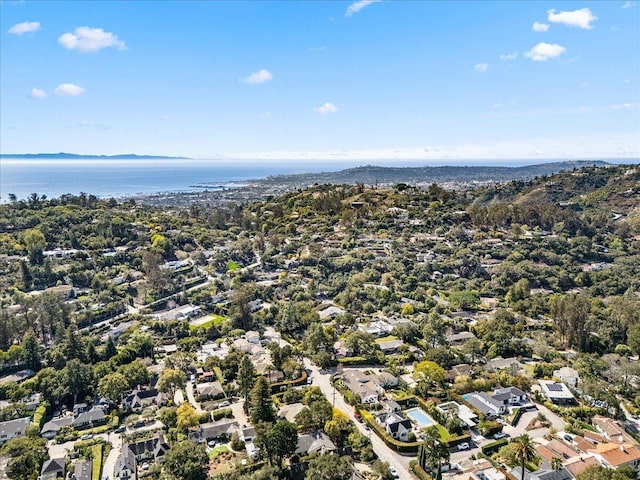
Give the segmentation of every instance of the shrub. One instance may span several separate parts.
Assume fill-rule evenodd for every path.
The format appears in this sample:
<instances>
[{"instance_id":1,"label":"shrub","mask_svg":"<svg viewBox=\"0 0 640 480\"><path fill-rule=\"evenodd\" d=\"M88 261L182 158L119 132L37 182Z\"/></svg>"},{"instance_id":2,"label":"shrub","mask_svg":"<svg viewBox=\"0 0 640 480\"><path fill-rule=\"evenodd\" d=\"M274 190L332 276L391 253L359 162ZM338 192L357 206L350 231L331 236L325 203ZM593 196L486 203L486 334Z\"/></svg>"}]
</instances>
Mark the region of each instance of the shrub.
<instances>
[{"instance_id":1,"label":"shrub","mask_svg":"<svg viewBox=\"0 0 640 480\"><path fill-rule=\"evenodd\" d=\"M490 455L495 452L497 451L504 446L508 444L508 439L504 438L501 439L487 444L481 447L481 451L486 455Z\"/></svg>"}]
</instances>

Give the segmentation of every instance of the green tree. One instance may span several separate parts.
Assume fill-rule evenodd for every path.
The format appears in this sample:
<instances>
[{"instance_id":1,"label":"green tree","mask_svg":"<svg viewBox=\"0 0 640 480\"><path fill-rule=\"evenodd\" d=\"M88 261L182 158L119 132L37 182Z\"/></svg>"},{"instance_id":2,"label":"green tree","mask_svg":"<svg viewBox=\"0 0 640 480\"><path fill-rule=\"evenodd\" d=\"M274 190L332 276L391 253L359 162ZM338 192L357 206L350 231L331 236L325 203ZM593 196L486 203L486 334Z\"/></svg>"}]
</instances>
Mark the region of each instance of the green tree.
<instances>
[{"instance_id":1,"label":"green tree","mask_svg":"<svg viewBox=\"0 0 640 480\"><path fill-rule=\"evenodd\" d=\"M275 466L281 469L283 459L291 455L295 452L297 445L297 429L295 425L285 420L280 420L271 426L267 426L262 433L258 433L257 443L260 447L262 451L266 452L270 464Z\"/></svg>"},{"instance_id":2,"label":"green tree","mask_svg":"<svg viewBox=\"0 0 640 480\"><path fill-rule=\"evenodd\" d=\"M6 473L12 480L33 480L37 475L43 464L49 457L46 440L39 437L25 437L14 438L10 440L2 446L1 452L10 457L6 469Z\"/></svg>"},{"instance_id":3,"label":"green tree","mask_svg":"<svg viewBox=\"0 0 640 480\"><path fill-rule=\"evenodd\" d=\"M164 471L171 479L182 480L204 480L207 478L208 464L209 461L205 447L189 440L185 440L173 445L171 449L167 452L164 464Z\"/></svg>"},{"instance_id":4,"label":"green tree","mask_svg":"<svg viewBox=\"0 0 640 480\"><path fill-rule=\"evenodd\" d=\"M158 381L157 387L160 392L169 393L172 399L177 389L186 387L186 375L181 371L169 368L165 368L162 373Z\"/></svg>"},{"instance_id":5,"label":"green tree","mask_svg":"<svg viewBox=\"0 0 640 480\"><path fill-rule=\"evenodd\" d=\"M275 412L268 382L264 376L259 376L250 393L250 404L251 420L254 425L260 422L273 422L275 419Z\"/></svg>"},{"instance_id":6,"label":"green tree","mask_svg":"<svg viewBox=\"0 0 640 480\"><path fill-rule=\"evenodd\" d=\"M41 367L41 361L39 347L34 331L30 329L25 336L22 344L23 348L23 360L26 367L33 370L37 372Z\"/></svg>"},{"instance_id":7,"label":"green tree","mask_svg":"<svg viewBox=\"0 0 640 480\"><path fill-rule=\"evenodd\" d=\"M128 390L128 386L127 379L120 373L115 372L108 374L101 378L98 383L98 394L103 397L107 398L116 404L120 402L124 393Z\"/></svg>"},{"instance_id":8,"label":"green tree","mask_svg":"<svg viewBox=\"0 0 640 480\"><path fill-rule=\"evenodd\" d=\"M425 360L415 365L413 375L415 380L424 382L429 385L437 386L441 385L444 381L445 370L433 361Z\"/></svg>"},{"instance_id":9,"label":"green tree","mask_svg":"<svg viewBox=\"0 0 640 480\"><path fill-rule=\"evenodd\" d=\"M246 355L244 355L239 363L238 370L237 382L240 394L245 399L244 408L247 409L249 404L249 394L255 382L254 367L250 358Z\"/></svg>"},{"instance_id":10,"label":"green tree","mask_svg":"<svg viewBox=\"0 0 640 480\"><path fill-rule=\"evenodd\" d=\"M314 457L310 462L305 476L305 480L350 480L353 474L353 465L349 456L338 456L337 454L329 453Z\"/></svg>"},{"instance_id":11,"label":"green tree","mask_svg":"<svg viewBox=\"0 0 640 480\"><path fill-rule=\"evenodd\" d=\"M106 360L110 359L118 353L115 345L111 336L107 336L107 340L105 346L103 354L103 359Z\"/></svg>"},{"instance_id":12,"label":"green tree","mask_svg":"<svg viewBox=\"0 0 640 480\"><path fill-rule=\"evenodd\" d=\"M435 480L442 480L442 475L441 468L443 464L448 464L450 457L450 453L446 446L442 441L438 431L435 427L431 427L426 430L425 440L420 447L418 458L419 463L422 468L430 471Z\"/></svg>"},{"instance_id":13,"label":"green tree","mask_svg":"<svg viewBox=\"0 0 640 480\"><path fill-rule=\"evenodd\" d=\"M46 246L46 240L44 234L37 228L33 228L25 231L23 235L23 242L27 250L29 261L33 265L42 263L43 257L43 251Z\"/></svg>"},{"instance_id":14,"label":"green tree","mask_svg":"<svg viewBox=\"0 0 640 480\"><path fill-rule=\"evenodd\" d=\"M576 480L632 480L637 478L635 471L628 472L631 476L628 475L626 471L621 471L621 469L615 470L598 465L593 465L588 467L576 476Z\"/></svg>"},{"instance_id":15,"label":"green tree","mask_svg":"<svg viewBox=\"0 0 640 480\"><path fill-rule=\"evenodd\" d=\"M518 464L521 468L521 480L525 480L526 464L537 459L537 454L535 450L535 446L528 434L524 434L512 440L512 446L515 459Z\"/></svg>"}]
</instances>

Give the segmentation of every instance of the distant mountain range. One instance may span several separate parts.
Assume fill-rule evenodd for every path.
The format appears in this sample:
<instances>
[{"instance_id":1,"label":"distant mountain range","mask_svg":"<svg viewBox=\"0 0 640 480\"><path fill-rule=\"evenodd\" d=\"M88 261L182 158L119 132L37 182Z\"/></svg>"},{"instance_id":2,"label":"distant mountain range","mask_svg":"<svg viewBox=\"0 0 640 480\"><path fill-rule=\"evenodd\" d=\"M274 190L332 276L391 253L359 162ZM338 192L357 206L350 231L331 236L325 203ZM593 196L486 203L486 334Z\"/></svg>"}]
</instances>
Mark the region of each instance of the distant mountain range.
<instances>
[{"instance_id":1,"label":"distant mountain range","mask_svg":"<svg viewBox=\"0 0 640 480\"><path fill-rule=\"evenodd\" d=\"M258 181L263 184L291 184L299 186L307 186L315 184L354 184L358 182L366 184L415 183L474 182L500 182L514 180L526 180L541 176L554 174L563 170L568 171L588 166L603 167L611 164L604 161L588 161L567 161L544 163L518 167L504 166L435 166L413 167L397 167L365 166L347 169L335 172L309 173L272 176Z\"/></svg>"},{"instance_id":2,"label":"distant mountain range","mask_svg":"<svg viewBox=\"0 0 640 480\"><path fill-rule=\"evenodd\" d=\"M122 154L116 155L81 155L61 152L59 153L48 153L26 154L0 154L0 158L15 159L183 159L187 157L160 156L150 155Z\"/></svg>"}]
</instances>

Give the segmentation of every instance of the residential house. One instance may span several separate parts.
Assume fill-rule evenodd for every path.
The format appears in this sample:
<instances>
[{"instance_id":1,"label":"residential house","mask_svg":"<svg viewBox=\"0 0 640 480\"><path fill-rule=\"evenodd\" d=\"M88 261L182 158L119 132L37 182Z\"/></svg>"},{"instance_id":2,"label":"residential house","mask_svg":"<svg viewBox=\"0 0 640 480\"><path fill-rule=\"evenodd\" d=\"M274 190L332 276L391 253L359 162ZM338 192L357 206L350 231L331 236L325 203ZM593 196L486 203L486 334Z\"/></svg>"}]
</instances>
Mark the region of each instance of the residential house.
<instances>
[{"instance_id":1,"label":"residential house","mask_svg":"<svg viewBox=\"0 0 640 480\"><path fill-rule=\"evenodd\" d=\"M615 469L625 465L631 466L636 472L640 471L640 448L636 445L626 443L622 444L612 443L601 443L588 451L604 466Z\"/></svg>"},{"instance_id":2,"label":"residential house","mask_svg":"<svg viewBox=\"0 0 640 480\"><path fill-rule=\"evenodd\" d=\"M196 384L196 389L197 395L200 401L203 401L221 398L225 396L224 390L220 382L216 380L217 381L212 382L208 382Z\"/></svg>"},{"instance_id":3,"label":"residential house","mask_svg":"<svg viewBox=\"0 0 640 480\"><path fill-rule=\"evenodd\" d=\"M495 400L507 406L515 405L519 405L528 401L528 397L526 393L519 389L515 387L507 387L505 388L500 388L495 390L491 396Z\"/></svg>"},{"instance_id":4,"label":"residential house","mask_svg":"<svg viewBox=\"0 0 640 480\"><path fill-rule=\"evenodd\" d=\"M370 377L380 388L385 389L397 387L399 383L398 379L393 375L387 372L382 371L377 374L371 374Z\"/></svg>"},{"instance_id":5,"label":"residential house","mask_svg":"<svg viewBox=\"0 0 640 480\"><path fill-rule=\"evenodd\" d=\"M448 416L453 415L457 416L468 428L473 428L477 426L478 420L478 416L468 406L452 401L448 402L444 402L436 406L436 409L440 410L444 414Z\"/></svg>"},{"instance_id":6,"label":"residential house","mask_svg":"<svg viewBox=\"0 0 640 480\"><path fill-rule=\"evenodd\" d=\"M603 435L608 441L619 443L635 443L635 441L626 431L623 425L618 421L602 416L594 416L591 420L597 431Z\"/></svg>"},{"instance_id":7,"label":"residential house","mask_svg":"<svg viewBox=\"0 0 640 480\"><path fill-rule=\"evenodd\" d=\"M573 480L573 477L568 470L563 467L558 470L548 469L541 469L534 472L525 471L524 480ZM510 471L511 475L518 479L522 478L522 468L519 466Z\"/></svg>"},{"instance_id":8,"label":"residential house","mask_svg":"<svg viewBox=\"0 0 640 480\"><path fill-rule=\"evenodd\" d=\"M324 453L333 452L337 450L336 446L326 434L320 431L315 431L304 434L299 434L295 453L299 455L304 456L314 453Z\"/></svg>"},{"instance_id":9,"label":"residential house","mask_svg":"<svg viewBox=\"0 0 640 480\"><path fill-rule=\"evenodd\" d=\"M456 379L455 378L462 375L471 376L472 372L471 365L467 364L459 364L455 365L445 372L445 380L452 382Z\"/></svg>"},{"instance_id":10,"label":"residential house","mask_svg":"<svg viewBox=\"0 0 640 480\"><path fill-rule=\"evenodd\" d=\"M402 441L407 441L412 430L412 426L411 421L400 416L399 414L384 412L378 415L377 420L384 428L387 433L393 438Z\"/></svg>"},{"instance_id":11,"label":"residential house","mask_svg":"<svg viewBox=\"0 0 640 480\"><path fill-rule=\"evenodd\" d=\"M575 397L569 389L564 383L558 383L547 380L538 380L542 395L555 404L560 405L566 405L575 403Z\"/></svg>"},{"instance_id":12,"label":"residential house","mask_svg":"<svg viewBox=\"0 0 640 480\"><path fill-rule=\"evenodd\" d=\"M469 480L506 480L506 475L492 466L488 466L488 467L471 472L471 477L470 475Z\"/></svg>"},{"instance_id":13,"label":"residential house","mask_svg":"<svg viewBox=\"0 0 640 480\"><path fill-rule=\"evenodd\" d=\"M342 374L342 379L345 387L355 395L357 395L362 403L377 403L379 395L384 391L370 376L356 370L349 370Z\"/></svg>"},{"instance_id":14,"label":"residential house","mask_svg":"<svg viewBox=\"0 0 640 480\"><path fill-rule=\"evenodd\" d=\"M115 479L124 480L138 480L137 469L137 464L134 452L129 449L127 444L123 444L121 451L116 460L113 474Z\"/></svg>"},{"instance_id":15,"label":"residential house","mask_svg":"<svg viewBox=\"0 0 640 480\"><path fill-rule=\"evenodd\" d=\"M141 389L138 387L124 398L123 403L124 410L130 410L139 414L145 408L152 406L161 406L165 401L165 396L154 388L148 389Z\"/></svg>"},{"instance_id":16,"label":"residential house","mask_svg":"<svg viewBox=\"0 0 640 480\"><path fill-rule=\"evenodd\" d=\"M522 366L518 360L514 357L508 358L497 357L488 361L485 368L489 371L494 372L501 370L505 370L516 371L521 370Z\"/></svg>"},{"instance_id":17,"label":"residential house","mask_svg":"<svg viewBox=\"0 0 640 480\"><path fill-rule=\"evenodd\" d=\"M40 474L40 480L54 480L57 478L65 478L66 468L66 463L64 458L53 458L53 459L46 460L42 466Z\"/></svg>"},{"instance_id":18,"label":"residential house","mask_svg":"<svg viewBox=\"0 0 640 480\"><path fill-rule=\"evenodd\" d=\"M128 444L127 447L134 455L136 462L146 461L150 460L162 463L164 461L165 455L170 449L169 445L162 434L158 434L158 435L143 441Z\"/></svg>"},{"instance_id":19,"label":"residential house","mask_svg":"<svg viewBox=\"0 0 640 480\"><path fill-rule=\"evenodd\" d=\"M337 316L343 315L346 312L343 309L334 305L332 305L318 311L319 319L323 321L334 318Z\"/></svg>"},{"instance_id":20,"label":"residential house","mask_svg":"<svg viewBox=\"0 0 640 480\"><path fill-rule=\"evenodd\" d=\"M578 385L580 380L578 372L574 369L570 367L563 367L553 372L553 376L557 378L562 382L575 389Z\"/></svg>"},{"instance_id":21,"label":"residential house","mask_svg":"<svg viewBox=\"0 0 640 480\"><path fill-rule=\"evenodd\" d=\"M290 422L296 424L295 418L301 411L308 407L301 403L294 403L292 404L284 405L278 412L278 416L285 419Z\"/></svg>"},{"instance_id":22,"label":"residential house","mask_svg":"<svg viewBox=\"0 0 640 480\"><path fill-rule=\"evenodd\" d=\"M397 352L398 350L404 343L400 338L395 340L390 340L379 342L378 345L382 352L387 355L392 354Z\"/></svg>"},{"instance_id":23,"label":"residential house","mask_svg":"<svg viewBox=\"0 0 640 480\"><path fill-rule=\"evenodd\" d=\"M353 355L353 351L347 347L343 341L342 340L338 340L333 344L334 352L336 357L339 358L349 357Z\"/></svg>"},{"instance_id":24,"label":"residential house","mask_svg":"<svg viewBox=\"0 0 640 480\"><path fill-rule=\"evenodd\" d=\"M223 418L218 421L202 424L197 427L197 429L191 430L188 435L189 439L197 443L205 443L212 440L216 440L224 436L228 437L239 428L239 424L233 419Z\"/></svg>"},{"instance_id":25,"label":"residential house","mask_svg":"<svg viewBox=\"0 0 640 480\"><path fill-rule=\"evenodd\" d=\"M579 456L581 457L574 458L567 461L563 465L571 474L574 478L582 472L587 468L591 466L595 466L600 465L598 461L595 457L589 456Z\"/></svg>"},{"instance_id":26,"label":"residential house","mask_svg":"<svg viewBox=\"0 0 640 480\"><path fill-rule=\"evenodd\" d=\"M82 459L77 461L74 467L74 472L71 480L92 480L92 473L93 463L91 459Z\"/></svg>"},{"instance_id":27,"label":"residential house","mask_svg":"<svg viewBox=\"0 0 640 480\"><path fill-rule=\"evenodd\" d=\"M388 399L381 402L384 410L389 413L400 413L402 410L401 406L396 402Z\"/></svg>"},{"instance_id":28,"label":"residential house","mask_svg":"<svg viewBox=\"0 0 640 480\"><path fill-rule=\"evenodd\" d=\"M444 336L447 342L450 346L460 346L472 339L475 339L476 337L472 332L466 331L462 331L460 332L450 333Z\"/></svg>"},{"instance_id":29,"label":"residential house","mask_svg":"<svg viewBox=\"0 0 640 480\"><path fill-rule=\"evenodd\" d=\"M44 424L42 428L40 433L43 438L49 439L53 439L59 432L63 427L71 425L74 419L70 414L66 416L54 418Z\"/></svg>"},{"instance_id":30,"label":"residential house","mask_svg":"<svg viewBox=\"0 0 640 480\"><path fill-rule=\"evenodd\" d=\"M242 441L247 442L251 442L256 438L257 434L255 427L251 426L247 427L243 427L239 432L239 437Z\"/></svg>"},{"instance_id":31,"label":"residential house","mask_svg":"<svg viewBox=\"0 0 640 480\"><path fill-rule=\"evenodd\" d=\"M260 343L260 336L259 332L255 331L247 331L245 335L246 340L251 344L255 345L259 345Z\"/></svg>"},{"instance_id":32,"label":"residential house","mask_svg":"<svg viewBox=\"0 0 640 480\"><path fill-rule=\"evenodd\" d=\"M25 432L31 421L30 417L24 417L18 419L0 422L0 445L2 445L6 442L12 439L17 437L24 436Z\"/></svg>"},{"instance_id":33,"label":"residential house","mask_svg":"<svg viewBox=\"0 0 640 480\"><path fill-rule=\"evenodd\" d=\"M79 429L91 427L105 423L108 420L106 419L103 408L95 407L90 410L80 413L77 417L73 419L72 424L74 428Z\"/></svg>"},{"instance_id":34,"label":"residential house","mask_svg":"<svg viewBox=\"0 0 640 480\"><path fill-rule=\"evenodd\" d=\"M485 392L473 392L464 397L469 404L483 414L491 418L495 418L506 413L508 410L507 406L493 398Z\"/></svg>"},{"instance_id":35,"label":"residential house","mask_svg":"<svg viewBox=\"0 0 640 480\"><path fill-rule=\"evenodd\" d=\"M383 320L377 320L368 323L368 324L359 325L358 328L360 330L378 337L388 335L392 332L393 328L390 324Z\"/></svg>"}]
</instances>

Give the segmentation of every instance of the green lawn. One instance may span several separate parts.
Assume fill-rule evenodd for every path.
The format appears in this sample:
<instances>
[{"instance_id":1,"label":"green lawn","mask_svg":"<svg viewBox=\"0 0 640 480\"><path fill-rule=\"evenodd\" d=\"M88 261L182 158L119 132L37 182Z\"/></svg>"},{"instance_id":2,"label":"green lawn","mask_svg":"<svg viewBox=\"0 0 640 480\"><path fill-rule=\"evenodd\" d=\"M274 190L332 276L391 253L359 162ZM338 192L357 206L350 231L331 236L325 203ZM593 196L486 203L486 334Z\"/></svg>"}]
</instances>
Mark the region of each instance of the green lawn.
<instances>
[{"instance_id":1,"label":"green lawn","mask_svg":"<svg viewBox=\"0 0 640 480\"><path fill-rule=\"evenodd\" d=\"M230 271L234 271L240 269L240 265L238 263L233 261L229 261L228 263L227 261L227 270Z\"/></svg>"},{"instance_id":2,"label":"green lawn","mask_svg":"<svg viewBox=\"0 0 640 480\"><path fill-rule=\"evenodd\" d=\"M390 335L388 336L376 339L375 342L375 343L379 344L383 342L390 341L398 340L398 337L393 335Z\"/></svg>"},{"instance_id":3,"label":"green lawn","mask_svg":"<svg viewBox=\"0 0 640 480\"><path fill-rule=\"evenodd\" d=\"M192 323L189 324L189 329L192 331L202 328L207 328L211 326L218 326L225 322L228 318L215 314L211 314L209 319L204 322Z\"/></svg>"},{"instance_id":4,"label":"green lawn","mask_svg":"<svg viewBox=\"0 0 640 480\"><path fill-rule=\"evenodd\" d=\"M230 450L229 449L226 445L220 445L211 450L208 454L210 459L212 460L216 458L221 454L226 452Z\"/></svg>"}]
</instances>

